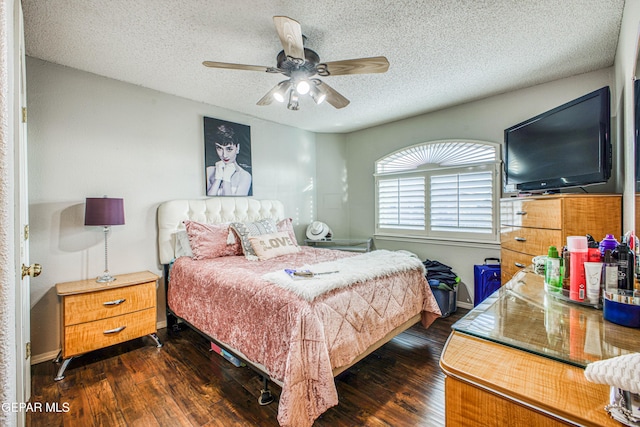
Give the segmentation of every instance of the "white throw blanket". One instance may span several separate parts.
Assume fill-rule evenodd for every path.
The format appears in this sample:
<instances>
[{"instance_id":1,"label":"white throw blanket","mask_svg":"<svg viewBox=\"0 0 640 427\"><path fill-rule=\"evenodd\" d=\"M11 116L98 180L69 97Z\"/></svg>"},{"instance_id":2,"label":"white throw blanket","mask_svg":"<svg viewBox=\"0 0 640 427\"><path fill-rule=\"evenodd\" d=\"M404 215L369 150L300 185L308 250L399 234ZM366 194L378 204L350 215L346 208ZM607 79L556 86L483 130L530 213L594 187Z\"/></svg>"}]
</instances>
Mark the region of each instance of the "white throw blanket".
<instances>
[{"instance_id":1,"label":"white throw blanket","mask_svg":"<svg viewBox=\"0 0 640 427\"><path fill-rule=\"evenodd\" d=\"M389 275L396 273L418 269L425 273L425 267L421 260L411 253L406 251L377 250L352 257L300 267L295 267L295 270L307 270L315 274L321 274L311 277L292 277L283 270L276 271L265 274L262 278L277 285L293 292L308 301L312 301L319 296L334 289L346 287L354 283Z\"/></svg>"}]
</instances>

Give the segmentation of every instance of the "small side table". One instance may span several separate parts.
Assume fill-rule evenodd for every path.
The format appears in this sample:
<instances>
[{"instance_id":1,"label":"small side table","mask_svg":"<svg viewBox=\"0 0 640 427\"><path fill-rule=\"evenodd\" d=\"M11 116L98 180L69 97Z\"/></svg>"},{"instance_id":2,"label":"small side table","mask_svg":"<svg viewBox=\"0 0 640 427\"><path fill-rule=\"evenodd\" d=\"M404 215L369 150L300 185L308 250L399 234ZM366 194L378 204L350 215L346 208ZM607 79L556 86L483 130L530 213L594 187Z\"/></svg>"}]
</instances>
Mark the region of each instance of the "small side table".
<instances>
[{"instance_id":1,"label":"small side table","mask_svg":"<svg viewBox=\"0 0 640 427\"><path fill-rule=\"evenodd\" d=\"M148 335L155 341L157 347L163 347L157 335L156 292L158 276L148 271L115 276L116 280L110 283L99 283L92 279L56 284L57 295L62 296L62 348L54 362L62 364L54 380L58 381L64 379L64 372L73 358L85 353Z\"/></svg>"},{"instance_id":2,"label":"small side table","mask_svg":"<svg viewBox=\"0 0 640 427\"><path fill-rule=\"evenodd\" d=\"M332 249L355 252L370 252L372 249L373 238L362 238L360 239L331 239L329 240L325 239L317 240L305 239L305 245L320 248Z\"/></svg>"}]
</instances>

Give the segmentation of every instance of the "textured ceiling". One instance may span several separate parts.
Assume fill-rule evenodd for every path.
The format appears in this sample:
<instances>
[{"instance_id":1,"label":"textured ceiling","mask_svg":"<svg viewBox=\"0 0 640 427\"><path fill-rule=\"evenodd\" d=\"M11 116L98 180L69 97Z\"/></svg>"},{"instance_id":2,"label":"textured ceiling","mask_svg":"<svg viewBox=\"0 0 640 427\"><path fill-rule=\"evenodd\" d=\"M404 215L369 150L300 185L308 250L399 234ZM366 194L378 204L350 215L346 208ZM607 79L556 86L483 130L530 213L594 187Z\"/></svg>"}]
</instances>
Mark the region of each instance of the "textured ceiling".
<instances>
[{"instance_id":1,"label":"textured ceiling","mask_svg":"<svg viewBox=\"0 0 640 427\"><path fill-rule=\"evenodd\" d=\"M348 132L508 91L599 69L613 65L624 4L624 0L300 0L259 1L238 0L23 0L27 54L44 60L243 113L255 117L316 132ZM201 63L205 60L275 67L277 54L282 48L272 20L275 15L288 16L300 22L307 46L317 52L324 62L385 55L390 63L389 72L382 74L332 76L321 78L352 102L338 111L326 103L317 106L309 99L302 99L300 111L290 111L281 103L258 107L255 103L283 77L279 75L250 71L206 68Z\"/></svg>"}]
</instances>

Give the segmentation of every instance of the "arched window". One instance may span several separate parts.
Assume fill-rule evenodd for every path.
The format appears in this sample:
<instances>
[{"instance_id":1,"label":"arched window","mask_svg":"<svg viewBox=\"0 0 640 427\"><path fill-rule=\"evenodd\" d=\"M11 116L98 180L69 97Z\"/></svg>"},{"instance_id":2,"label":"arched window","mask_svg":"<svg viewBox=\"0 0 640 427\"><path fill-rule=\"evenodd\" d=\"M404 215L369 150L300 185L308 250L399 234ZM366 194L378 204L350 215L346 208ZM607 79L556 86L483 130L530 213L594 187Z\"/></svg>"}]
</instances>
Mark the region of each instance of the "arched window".
<instances>
[{"instance_id":1,"label":"arched window","mask_svg":"<svg viewBox=\"0 0 640 427\"><path fill-rule=\"evenodd\" d=\"M499 195L499 177L500 167L499 144L489 142L458 140L443 140L423 143L394 152L378 160L375 165L376 201L376 235L428 237L451 240L471 239L498 242L497 217L496 213Z\"/></svg>"}]
</instances>

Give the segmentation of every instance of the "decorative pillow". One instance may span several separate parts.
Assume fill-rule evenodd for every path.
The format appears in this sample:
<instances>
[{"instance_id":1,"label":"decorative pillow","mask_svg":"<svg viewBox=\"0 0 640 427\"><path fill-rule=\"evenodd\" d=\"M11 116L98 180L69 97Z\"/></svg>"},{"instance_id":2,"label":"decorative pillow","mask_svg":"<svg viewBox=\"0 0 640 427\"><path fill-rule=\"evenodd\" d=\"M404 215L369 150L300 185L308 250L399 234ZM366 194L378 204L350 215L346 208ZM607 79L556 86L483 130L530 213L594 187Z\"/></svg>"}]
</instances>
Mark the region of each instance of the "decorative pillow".
<instances>
[{"instance_id":1,"label":"decorative pillow","mask_svg":"<svg viewBox=\"0 0 640 427\"><path fill-rule=\"evenodd\" d=\"M291 239L288 232L278 232L276 233L259 235L257 236L250 236L249 240L253 249L259 260L265 260L287 254L295 253L301 250Z\"/></svg>"},{"instance_id":2,"label":"decorative pillow","mask_svg":"<svg viewBox=\"0 0 640 427\"><path fill-rule=\"evenodd\" d=\"M180 230L175 233L175 257L178 258L184 256L192 257L193 255L190 245L188 235L186 230Z\"/></svg>"},{"instance_id":3,"label":"decorative pillow","mask_svg":"<svg viewBox=\"0 0 640 427\"><path fill-rule=\"evenodd\" d=\"M242 254L239 243L231 244L228 243L228 238L230 231L228 224L205 224L192 221L184 221L190 245L191 250L193 254L193 259L199 260L204 259L208 259L226 256L232 256Z\"/></svg>"},{"instance_id":4,"label":"decorative pillow","mask_svg":"<svg viewBox=\"0 0 640 427\"><path fill-rule=\"evenodd\" d=\"M286 232L288 233L290 238L294 245L299 246L299 245L296 238L294 229L293 228L292 220L291 218L287 218L280 221L276 224L277 230L279 232Z\"/></svg>"},{"instance_id":5,"label":"decorative pillow","mask_svg":"<svg viewBox=\"0 0 640 427\"><path fill-rule=\"evenodd\" d=\"M276 224L273 219L263 219L258 221L250 223L245 223L235 222L230 224L230 228L236 233L240 241L244 255L249 259L253 260L257 259L256 253L253 249L248 237L276 233L277 231Z\"/></svg>"}]
</instances>

